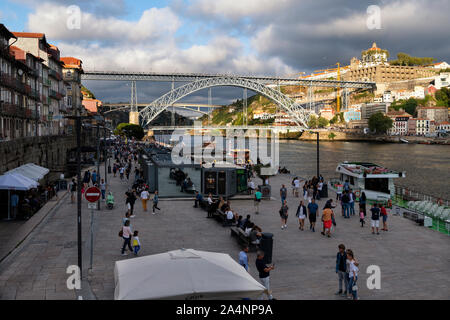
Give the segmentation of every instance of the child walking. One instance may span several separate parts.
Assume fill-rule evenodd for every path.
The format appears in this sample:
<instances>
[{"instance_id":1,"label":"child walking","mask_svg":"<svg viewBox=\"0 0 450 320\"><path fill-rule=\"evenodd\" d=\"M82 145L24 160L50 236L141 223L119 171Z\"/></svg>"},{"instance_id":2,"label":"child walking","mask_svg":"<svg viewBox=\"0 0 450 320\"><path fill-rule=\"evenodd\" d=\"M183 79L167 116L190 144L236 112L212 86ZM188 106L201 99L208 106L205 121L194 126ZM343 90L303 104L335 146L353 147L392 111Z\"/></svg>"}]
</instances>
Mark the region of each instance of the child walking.
<instances>
[{"instance_id":1,"label":"child walking","mask_svg":"<svg viewBox=\"0 0 450 320\"><path fill-rule=\"evenodd\" d=\"M158 208L159 197L158 196L158 191L155 191L155 193L153 199L153 214L155 214L155 209L161 210L162 209Z\"/></svg>"},{"instance_id":2,"label":"child walking","mask_svg":"<svg viewBox=\"0 0 450 320\"><path fill-rule=\"evenodd\" d=\"M134 253L136 256L141 248L141 244L138 235L138 231L134 231L133 236L133 245Z\"/></svg>"},{"instance_id":3,"label":"child walking","mask_svg":"<svg viewBox=\"0 0 450 320\"><path fill-rule=\"evenodd\" d=\"M364 211L360 210L360 219L361 227L364 227L365 222L365 218Z\"/></svg>"}]
</instances>

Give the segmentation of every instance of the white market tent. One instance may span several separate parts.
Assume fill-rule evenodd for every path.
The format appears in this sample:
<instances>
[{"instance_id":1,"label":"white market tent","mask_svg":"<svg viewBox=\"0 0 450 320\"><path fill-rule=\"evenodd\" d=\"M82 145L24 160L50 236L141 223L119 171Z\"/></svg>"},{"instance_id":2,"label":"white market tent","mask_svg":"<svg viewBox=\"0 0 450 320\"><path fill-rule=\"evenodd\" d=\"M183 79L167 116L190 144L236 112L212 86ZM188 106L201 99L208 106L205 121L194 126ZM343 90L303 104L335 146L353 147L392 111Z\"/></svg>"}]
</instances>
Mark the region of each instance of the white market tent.
<instances>
[{"instance_id":1,"label":"white market tent","mask_svg":"<svg viewBox=\"0 0 450 320\"><path fill-rule=\"evenodd\" d=\"M8 171L4 174L18 173L22 175L35 181L38 181L44 178L45 175L49 173L49 169L39 166L33 163L29 163Z\"/></svg>"},{"instance_id":2,"label":"white market tent","mask_svg":"<svg viewBox=\"0 0 450 320\"><path fill-rule=\"evenodd\" d=\"M10 220L10 190L24 191L29 190L36 187L40 184L18 173L11 173L0 176L0 190L8 190L8 220Z\"/></svg>"},{"instance_id":3,"label":"white market tent","mask_svg":"<svg viewBox=\"0 0 450 320\"><path fill-rule=\"evenodd\" d=\"M258 298L266 288L258 282L240 265L227 254L211 252L199 251L192 249L182 249L174 251L132 259L116 261L114 273L115 277L115 300L128 300L175 299L179 300L204 299L212 300L229 299Z\"/></svg>"}]
</instances>

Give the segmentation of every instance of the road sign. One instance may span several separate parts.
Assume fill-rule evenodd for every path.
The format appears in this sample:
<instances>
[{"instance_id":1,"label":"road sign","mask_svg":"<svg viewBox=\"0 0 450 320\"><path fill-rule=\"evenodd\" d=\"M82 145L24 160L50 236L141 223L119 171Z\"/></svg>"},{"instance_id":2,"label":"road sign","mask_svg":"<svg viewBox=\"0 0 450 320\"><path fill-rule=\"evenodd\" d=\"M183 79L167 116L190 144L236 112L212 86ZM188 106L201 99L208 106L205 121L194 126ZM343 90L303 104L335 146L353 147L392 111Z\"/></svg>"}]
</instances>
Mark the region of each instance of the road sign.
<instances>
[{"instance_id":1,"label":"road sign","mask_svg":"<svg viewBox=\"0 0 450 320\"><path fill-rule=\"evenodd\" d=\"M96 187L89 187L85 192L85 197L88 202L96 202L100 199L101 193L101 191Z\"/></svg>"},{"instance_id":2,"label":"road sign","mask_svg":"<svg viewBox=\"0 0 450 320\"><path fill-rule=\"evenodd\" d=\"M97 202L88 202L88 209L91 209L96 210L97 208Z\"/></svg>"}]
</instances>

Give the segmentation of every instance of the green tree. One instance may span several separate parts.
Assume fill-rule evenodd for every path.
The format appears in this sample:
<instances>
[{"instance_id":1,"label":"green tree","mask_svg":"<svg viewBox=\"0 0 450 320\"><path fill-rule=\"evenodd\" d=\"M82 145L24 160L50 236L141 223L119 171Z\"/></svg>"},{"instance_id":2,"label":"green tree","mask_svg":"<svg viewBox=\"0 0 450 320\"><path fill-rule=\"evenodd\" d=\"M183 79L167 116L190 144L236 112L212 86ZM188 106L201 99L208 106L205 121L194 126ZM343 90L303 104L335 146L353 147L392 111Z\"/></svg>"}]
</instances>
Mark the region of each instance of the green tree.
<instances>
[{"instance_id":1,"label":"green tree","mask_svg":"<svg viewBox=\"0 0 450 320\"><path fill-rule=\"evenodd\" d=\"M370 130L375 132L378 134L382 134L387 132L393 125L393 120L383 114L383 113L379 112L374 114L370 117L368 122Z\"/></svg>"},{"instance_id":2,"label":"green tree","mask_svg":"<svg viewBox=\"0 0 450 320\"><path fill-rule=\"evenodd\" d=\"M87 97L92 99L96 99L95 95L88 89L84 86L82 85L81 91L85 91L83 92L87 93Z\"/></svg>"},{"instance_id":3,"label":"green tree","mask_svg":"<svg viewBox=\"0 0 450 320\"><path fill-rule=\"evenodd\" d=\"M328 135L328 137L330 140L334 140L334 139L336 136L336 134L332 132Z\"/></svg>"},{"instance_id":4,"label":"green tree","mask_svg":"<svg viewBox=\"0 0 450 320\"><path fill-rule=\"evenodd\" d=\"M450 107L450 89L445 87L443 87L443 88L437 91L436 90L435 97L437 101L437 106L445 106Z\"/></svg>"},{"instance_id":5,"label":"green tree","mask_svg":"<svg viewBox=\"0 0 450 320\"><path fill-rule=\"evenodd\" d=\"M405 53L398 53L397 56L397 60L394 60L390 62L391 65L410 66L419 66L428 65L436 61L436 59L431 57L414 57L409 55Z\"/></svg>"},{"instance_id":6,"label":"green tree","mask_svg":"<svg viewBox=\"0 0 450 320\"><path fill-rule=\"evenodd\" d=\"M324 128L329 125L329 121L325 118L323 117L319 117L318 122L318 127L320 128Z\"/></svg>"},{"instance_id":7,"label":"green tree","mask_svg":"<svg viewBox=\"0 0 450 320\"><path fill-rule=\"evenodd\" d=\"M318 120L316 116L312 115L309 118L308 123L308 127L311 128L317 128L318 124Z\"/></svg>"},{"instance_id":8,"label":"green tree","mask_svg":"<svg viewBox=\"0 0 450 320\"><path fill-rule=\"evenodd\" d=\"M114 134L117 135L124 136L128 138L133 138L133 137L138 140L141 140L145 135L143 128L139 125L132 124L128 123L122 123L118 125L114 131Z\"/></svg>"}]
</instances>

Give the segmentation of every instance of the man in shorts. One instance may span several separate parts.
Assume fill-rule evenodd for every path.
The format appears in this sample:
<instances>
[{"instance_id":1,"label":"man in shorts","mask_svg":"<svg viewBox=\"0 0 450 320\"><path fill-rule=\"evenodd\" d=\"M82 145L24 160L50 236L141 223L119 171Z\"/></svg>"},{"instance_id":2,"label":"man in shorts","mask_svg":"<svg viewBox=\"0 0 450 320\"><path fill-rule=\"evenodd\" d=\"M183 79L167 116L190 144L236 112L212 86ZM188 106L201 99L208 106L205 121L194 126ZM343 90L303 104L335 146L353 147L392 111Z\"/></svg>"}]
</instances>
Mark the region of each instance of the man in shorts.
<instances>
[{"instance_id":1,"label":"man in shorts","mask_svg":"<svg viewBox=\"0 0 450 320\"><path fill-rule=\"evenodd\" d=\"M308 205L308 215L310 223L310 230L312 230L312 232L315 232L315 228L316 218L318 211L318 206L315 202L315 200L313 197Z\"/></svg>"},{"instance_id":2,"label":"man in shorts","mask_svg":"<svg viewBox=\"0 0 450 320\"><path fill-rule=\"evenodd\" d=\"M371 219L372 234L375 234L375 227L376 229L377 235L379 235L379 227L380 213L380 209L376 203L374 203L372 208L370 210L372 214Z\"/></svg>"}]
</instances>

